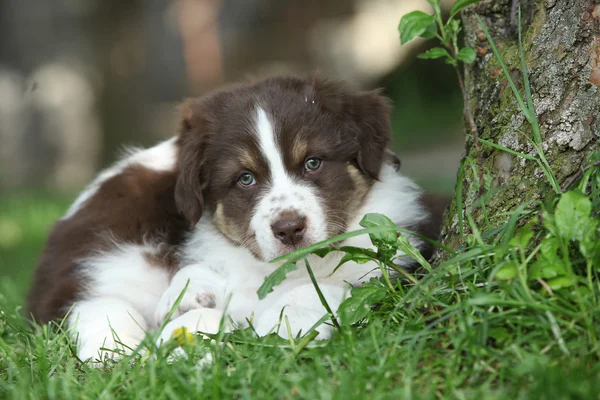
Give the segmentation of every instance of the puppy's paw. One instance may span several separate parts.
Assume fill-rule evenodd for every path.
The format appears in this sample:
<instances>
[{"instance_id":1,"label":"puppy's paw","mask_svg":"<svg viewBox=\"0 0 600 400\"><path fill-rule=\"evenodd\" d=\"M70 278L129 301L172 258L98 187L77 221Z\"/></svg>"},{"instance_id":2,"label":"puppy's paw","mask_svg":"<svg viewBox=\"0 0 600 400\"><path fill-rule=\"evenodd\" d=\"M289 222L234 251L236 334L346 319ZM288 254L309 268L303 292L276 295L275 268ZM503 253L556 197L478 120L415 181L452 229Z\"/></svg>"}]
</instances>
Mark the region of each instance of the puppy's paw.
<instances>
[{"instance_id":1,"label":"puppy's paw","mask_svg":"<svg viewBox=\"0 0 600 400\"><path fill-rule=\"evenodd\" d=\"M79 348L77 354L78 358L82 361L86 361L91 367L102 367L106 361L112 361L116 362L120 360L125 356L133 353L143 339L143 335L138 332L127 333L122 331L118 336L111 332L104 336L100 335L89 338L82 343L79 343ZM144 350L140 349L138 354L143 354Z\"/></svg>"},{"instance_id":2,"label":"puppy's paw","mask_svg":"<svg viewBox=\"0 0 600 400\"><path fill-rule=\"evenodd\" d=\"M201 287L190 283L179 304L171 316L171 321L191 310L206 308L211 309L215 307L216 303L216 297L213 292ZM155 322L157 326L161 326L164 321L176 302L177 299L185 288L185 285L171 284L164 293L158 303L155 314Z\"/></svg>"},{"instance_id":3,"label":"puppy's paw","mask_svg":"<svg viewBox=\"0 0 600 400\"><path fill-rule=\"evenodd\" d=\"M189 311L170 321L165 327L157 341L158 346L165 343L178 334L179 328L185 328L188 332L193 334L199 332L210 334L215 334L219 331L223 317L223 311L212 308L202 308ZM231 327L225 319L224 324L225 331L229 331Z\"/></svg>"},{"instance_id":4,"label":"puppy's paw","mask_svg":"<svg viewBox=\"0 0 600 400\"><path fill-rule=\"evenodd\" d=\"M258 316L254 328L259 336L265 336L274 332L284 339L288 339L290 335L295 338L300 334L303 336L307 334L312 327L323 317L324 312L318 310L310 309L298 306L286 306L282 314L281 309L274 307L266 310ZM315 338L320 340L331 339L333 332L333 327L329 325L330 321L326 321L314 329L320 334ZM286 316L291 330L291 332L287 329Z\"/></svg>"}]
</instances>

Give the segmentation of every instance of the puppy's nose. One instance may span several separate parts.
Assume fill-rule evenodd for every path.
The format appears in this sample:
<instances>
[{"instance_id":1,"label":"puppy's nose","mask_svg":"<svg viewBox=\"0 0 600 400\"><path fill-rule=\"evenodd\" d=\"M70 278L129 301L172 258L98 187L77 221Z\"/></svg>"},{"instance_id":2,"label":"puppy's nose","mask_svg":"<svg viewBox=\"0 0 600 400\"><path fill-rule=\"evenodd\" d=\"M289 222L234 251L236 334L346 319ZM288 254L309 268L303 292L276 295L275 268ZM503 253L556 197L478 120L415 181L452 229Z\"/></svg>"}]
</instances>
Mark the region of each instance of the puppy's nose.
<instances>
[{"instance_id":1,"label":"puppy's nose","mask_svg":"<svg viewBox=\"0 0 600 400\"><path fill-rule=\"evenodd\" d=\"M275 222L271 226L274 236L280 240L283 243L287 245L295 245L302 240L306 227L306 217L295 214L288 215L284 214Z\"/></svg>"}]
</instances>

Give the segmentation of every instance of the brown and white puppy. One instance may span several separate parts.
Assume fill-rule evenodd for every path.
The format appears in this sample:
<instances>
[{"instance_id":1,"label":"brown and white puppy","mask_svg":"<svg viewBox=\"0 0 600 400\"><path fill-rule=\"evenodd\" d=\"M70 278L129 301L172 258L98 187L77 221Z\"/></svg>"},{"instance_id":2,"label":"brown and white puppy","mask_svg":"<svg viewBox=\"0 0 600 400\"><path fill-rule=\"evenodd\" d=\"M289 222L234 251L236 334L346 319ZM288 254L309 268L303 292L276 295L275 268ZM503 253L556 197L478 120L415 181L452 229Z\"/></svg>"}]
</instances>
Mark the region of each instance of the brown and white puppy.
<instances>
[{"instance_id":1,"label":"brown and white puppy","mask_svg":"<svg viewBox=\"0 0 600 400\"><path fill-rule=\"evenodd\" d=\"M189 280L188 288L165 334L180 325L205 331L216 331L227 304L227 315L242 325L254 313L254 327L261 336L274 330L283 308L294 334L307 331L325 312L304 270L294 271L266 300L258 301L256 290L277 265L268 261L293 250L357 228L364 213L377 212L387 215L399 226L418 230L427 218L417 186L407 178L398 175L386 149L390 141L389 104L378 92L357 92L336 81L283 77L223 89L184 104L179 136L146 150L134 150L114 166L102 172L84 191L53 229L29 295L29 311L39 323L62 317L71 309L67 323L78 334L79 356L83 359L99 356L99 348L115 348L120 343L133 348L162 322ZM330 306L336 308L347 294L347 284L357 284L380 273L374 265L348 263L331 275L341 256L333 253L324 258L308 258ZM344 245L371 247L368 237L349 238ZM317 329L325 339L332 333L326 324ZM401 256L396 261L403 266L409 261ZM286 326L278 334L288 337Z\"/></svg>"}]
</instances>

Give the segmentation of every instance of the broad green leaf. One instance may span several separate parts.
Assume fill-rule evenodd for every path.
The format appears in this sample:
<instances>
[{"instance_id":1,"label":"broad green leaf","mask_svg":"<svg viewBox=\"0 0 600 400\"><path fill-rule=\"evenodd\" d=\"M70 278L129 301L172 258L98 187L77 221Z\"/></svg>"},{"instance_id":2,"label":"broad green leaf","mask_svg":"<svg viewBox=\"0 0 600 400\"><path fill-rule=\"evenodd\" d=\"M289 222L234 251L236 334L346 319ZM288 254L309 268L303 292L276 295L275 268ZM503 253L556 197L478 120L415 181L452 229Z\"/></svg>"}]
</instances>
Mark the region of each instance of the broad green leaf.
<instances>
[{"instance_id":1,"label":"broad green leaf","mask_svg":"<svg viewBox=\"0 0 600 400\"><path fill-rule=\"evenodd\" d=\"M437 26L435 22L432 22L420 36L421 37L425 39L431 39L436 37L438 30L437 31Z\"/></svg>"},{"instance_id":2,"label":"broad green leaf","mask_svg":"<svg viewBox=\"0 0 600 400\"><path fill-rule=\"evenodd\" d=\"M384 215L375 213L365 215L359 224L366 228L375 227L384 228L388 228L387 230L371 233L369 235L372 242L378 249L379 258L385 261L390 260L394 257L397 252L398 246L397 242L398 234L396 225L389 218Z\"/></svg>"},{"instance_id":3,"label":"broad green leaf","mask_svg":"<svg viewBox=\"0 0 600 400\"><path fill-rule=\"evenodd\" d=\"M453 18L457 14L462 10L470 5L478 2L482 0L458 0L453 6L451 9L449 19Z\"/></svg>"},{"instance_id":4,"label":"broad green leaf","mask_svg":"<svg viewBox=\"0 0 600 400\"><path fill-rule=\"evenodd\" d=\"M444 57L451 57L447 50L443 48L439 47L435 47L431 49L430 49L425 52L418 55L418 58L423 59L436 59Z\"/></svg>"},{"instance_id":5,"label":"broad green leaf","mask_svg":"<svg viewBox=\"0 0 600 400\"><path fill-rule=\"evenodd\" d=\"M588 221L582 223L580 231L580 237L577 238L579 242L579 249L582 255L587 258L593 259L600 249L600 240L598 236L598 221L590 218Z\"/></svg>"},{"instance_id":6,"label":"broad green leaf","mask_svg":"<svg viewBox=\"0 0 600 400\"><path fill-rule=\"evenodd\" d=\"M362 227L366 228L375 227L388 228L388 230L378 232L370 233L369 236L374 240L380 240L386 243L395 243L397 236L397 228L393 221L392 221L386 216L382 214L375 213L371 213L365 215L359 223Z\"/></svg>"},{"instance_id":7,"label":"broad green leaf","mask_svg":"<svg viewBox=\"0 0 600 400\"><path fill-rule=\"evenodd\" d=\"M499 280L510 280L516 277L518 272L518 264L515 262L508 262L497 271L495 277Z\"/></svg>"},{"instance_id":8,"label":"broad green leaf","mask_svg":"<svg viewBox=\"0 0 600 400\"><path fill-rule=\"evenodd\" d=\"M573 280L565 276L560 277L556 278L547 281L548 286L553 290L557 290L573 286L574 284Z\"/></svg>"},{"instance_id":9,"label":"broad green leaf","mask_svg":"<svg viewBox=\"0 0 600 400\"><path fill-rule=\"evenodd\" d=\"M399 29L400 35L401 43L404 44L420 36L426 32L428 28L434 21L434 15L430 15L420 11L414 11L403 16L399 24L398 31Z\"/></svg>"},{"instance_id":10,"label":"broad green leaf","mask_svg":"<svg viewBox=\"0 0 600 400\"><path fill-rule=\"evenodd\" d=\"M580 240L584 239L590 226L592 220L590 216L592 207L590 199L586 196L580 193L574 191L570 191L562 194L556 208L554 217L556 226L560 236L568 241L575 239Z\"/></svg>"},{"instance_id":11,"label":"broad green leaf","mask_svg":"<svg viewBox=\"0 0 600 400\"><path fill-rule=\"evenodd\" d=\"M517 231L517 233L510 239L509 244L511 246L516 247L520 249L526 249L533 236L532 225L528 223Z\"/></svg>"},{"instance_id":12,"label":"broad green leaf","mask_svg":"<svg viewBox=\"0 0 600 400\"><path fill-rule=\"evenodd\" d=\"M374 279L360 287L353 288L351 291L351 297L342 302L337 311L343 325L350 325L355 323L366 317L370 311L372 306L384 298L387 292L387 290L379 280Z\"/></svg>"},{"instance_id":13,"label":"broad green leaf","mask_svg":"<svg viewBox=\"0 0 600 400\"><path fill-rule=\"evenodd\" d=\"M342 258L340 262L336 267L335 269L339 268L339 267L345 263L350 261L355 262L359 264L363 264L368 262L373 261L373 258L367 255L360 253L354 254L350 253L346 253Z\"/></svg>"},{"instance_id":14,"label":"broad green leaf","mask_svg":"<svg viewBox=\"0 0 600 400\"><path fill-rule=\"evenodd\" d=\"M265 279L263 283L257 292L259 299L264 299L268 293L272 292L274 287L281 283L286 277L287 273L291 272L298 269L298 268L294 263L288 262L279 267L268 276Z\"/></svg>"},{"instance_id":15,"label":"broad green leaf","mask_svg":"<svg viewBox=\"0 0 600 400\"><path fill-rule=\"evenodd\" d=\"M565 275L566 271L563 259L558 253L560 245L556 237L549 236L545 238L540 244L540 251L537 261L531 264L529 271L529 279L535 280L539 278L544 279L549 279Z\"/></svg>"},{"instance_id":16,"label":"broad green leaf","mask_svg":"<svg viewBox=\"0 0 600 400\"><path fill-rule=\"evenodd\" d=\"M470 47L465 47L460 50L456 57L458 60L463 62L467 64L470 64L474 62L476 58L476 53L474 49Z\"/></svg>"}]
</instances>

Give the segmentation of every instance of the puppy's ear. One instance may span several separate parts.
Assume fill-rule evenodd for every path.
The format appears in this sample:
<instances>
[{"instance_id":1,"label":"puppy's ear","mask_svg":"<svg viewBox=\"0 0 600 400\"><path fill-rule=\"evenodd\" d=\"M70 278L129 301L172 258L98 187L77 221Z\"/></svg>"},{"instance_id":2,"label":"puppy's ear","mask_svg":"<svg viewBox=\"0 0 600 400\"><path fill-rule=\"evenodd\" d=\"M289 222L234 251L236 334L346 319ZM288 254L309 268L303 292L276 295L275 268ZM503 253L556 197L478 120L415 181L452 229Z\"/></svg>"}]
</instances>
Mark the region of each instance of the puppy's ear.
<instances>
[{"instance_id":1,"label":"puppy's ear","mask_svg":"<svg viewBox=\"0 0 600 400\"><path fill-rule=\"evenodd\" d=\"M340 123L344 130L348 147L358 166L363 173L374 179L378 179L381 167L386 159L386 149L391 139L391 130L389 116L391 107L388 99L381 95L379 91L359 92L348 87L345 83L314 77L313 84L316 98L321 107L326 111L338 116Z\"/></svg>"},{"instance_id":2,"label":"puppy's ear","mask_svg":"<svg viewBox=\"0 0 600 400\"><path fill-rule=\"evenodd\" d=\"M391 139L391 129L389 117L391 106L389 100L380 94L379 91L361 93L353 100L354 118L359 130L357 137L358 143L358 147L357 164L362 171L373 179L378 179L383 162L387 159L387 147Z\"/></svg>"},{"instance_id":3,"label":"puppy's ear","mask_svg":"<svg viewBox=\"0 0 600 400\"><path fill-rule=\"evenodd\" d=\"M181 117L179 137L177 141L178 149L178 174L175 189L175 201L178 209L193 226L200 220L204 206L203 190L205 189L207 182L205 167L205 151L207 134L207 123L202 114L201 107L199 100L192 99L185 102L181 108Z\"/></svg>"}]
</instances>

